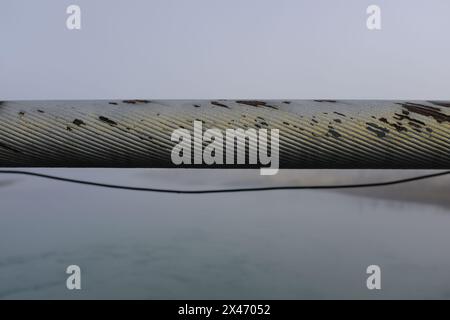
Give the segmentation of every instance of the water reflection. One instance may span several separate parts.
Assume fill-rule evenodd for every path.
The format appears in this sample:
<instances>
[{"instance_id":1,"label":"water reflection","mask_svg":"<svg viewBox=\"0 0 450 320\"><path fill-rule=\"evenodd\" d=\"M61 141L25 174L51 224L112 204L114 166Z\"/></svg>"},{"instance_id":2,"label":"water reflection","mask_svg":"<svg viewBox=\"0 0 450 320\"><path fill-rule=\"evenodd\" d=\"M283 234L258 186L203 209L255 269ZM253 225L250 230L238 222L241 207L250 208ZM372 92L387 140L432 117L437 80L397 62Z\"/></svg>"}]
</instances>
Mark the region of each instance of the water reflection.
<instances>
[{"instance_id":1,"label":"water reflection","mask_svg":"<svg viewBox=\"0 0 450 320\"><path fill-rule=\"evenodd\" d=\"M328 191L281 191L239 194L177 195L145 193L103 189L42 180L28 177L2 177L0 181L15 181L0 190L1 211L0 218L0 298L326 298L450 298L450 254L447 243L450 239L450 218L447 199L449 178L417 182L384 190L334 192ZM231 173L220 171L179 173L156 170L46 170L54 174L62 173L80 178L126 184L165 187L202 188L215 186L341 182L374 180L424 172L397 172L379 171L375 174L359 171L320 172L308 171L287 172L268 181L250 172ZM383 267L382 290L378 292L368 291L365 287L365 269L371 263ZM76 292L65 290L65 268L70 264L78 264L82 269L82 291Z\"/></svg>"}]
</instances>

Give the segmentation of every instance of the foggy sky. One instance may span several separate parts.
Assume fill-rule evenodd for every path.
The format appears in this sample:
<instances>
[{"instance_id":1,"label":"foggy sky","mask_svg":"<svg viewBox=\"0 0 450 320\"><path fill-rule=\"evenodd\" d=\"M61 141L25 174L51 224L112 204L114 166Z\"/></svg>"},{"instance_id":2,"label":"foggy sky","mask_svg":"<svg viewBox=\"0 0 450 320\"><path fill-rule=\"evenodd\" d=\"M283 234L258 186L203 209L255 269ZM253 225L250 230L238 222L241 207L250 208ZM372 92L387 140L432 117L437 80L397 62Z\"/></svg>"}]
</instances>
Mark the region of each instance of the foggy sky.
<instances>
[{"instance_id":1,"label":"foggy sky","mask_svg":"<svg viewBox=\"0 0 450 320\"><path fill-rule=\"evenodd\" d=\"M448 84L450 80L450 42L448 41L450 2L446 0L423 1L413 0L384 1L378 0L269 0L185 0L120 1L98 0L43 0L39 1L3 0L0 4L0 99L54 99L137 98L160 99L239 98L294 99L322 98L351 99L449 99ZM66 7L71 4L80 4L82 12L82 30L70 31L66 29ZM366 9L369 4L378 4L382 11L382 31L369 31L366 27Z\"/></svg>"}]
</instances>

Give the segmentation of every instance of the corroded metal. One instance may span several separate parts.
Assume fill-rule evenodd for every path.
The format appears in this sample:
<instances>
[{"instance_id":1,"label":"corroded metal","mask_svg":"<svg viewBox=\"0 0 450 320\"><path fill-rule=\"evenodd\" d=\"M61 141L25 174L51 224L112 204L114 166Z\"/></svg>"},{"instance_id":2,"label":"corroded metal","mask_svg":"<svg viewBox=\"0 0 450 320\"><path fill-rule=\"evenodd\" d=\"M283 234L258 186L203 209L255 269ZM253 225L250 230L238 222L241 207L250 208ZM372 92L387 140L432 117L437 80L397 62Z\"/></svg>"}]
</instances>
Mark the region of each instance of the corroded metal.
<instances>
[{"instance_id":1,"label":"corroded metal","mask_svg":"<svg viewBox=\"0 0 450 320\"><path fill-rule=\"evenodd\" d=\"M266 100L262 101L244 100L154 101L140 100L100 101L12 101L0 103L0 167L173 167L170 154L175 142L170 141L173 130L180 128L192 129L194 121L202 121L204 129L217 128L222 130L235 128L280 129L280 168L450 168L450 103L442 101L406 101L304 100L284 101ZM192 165L192 167L207 167L204 165ZM235 167L250 167L250 165L240 165Z\"/></svg>"}]
</instances>

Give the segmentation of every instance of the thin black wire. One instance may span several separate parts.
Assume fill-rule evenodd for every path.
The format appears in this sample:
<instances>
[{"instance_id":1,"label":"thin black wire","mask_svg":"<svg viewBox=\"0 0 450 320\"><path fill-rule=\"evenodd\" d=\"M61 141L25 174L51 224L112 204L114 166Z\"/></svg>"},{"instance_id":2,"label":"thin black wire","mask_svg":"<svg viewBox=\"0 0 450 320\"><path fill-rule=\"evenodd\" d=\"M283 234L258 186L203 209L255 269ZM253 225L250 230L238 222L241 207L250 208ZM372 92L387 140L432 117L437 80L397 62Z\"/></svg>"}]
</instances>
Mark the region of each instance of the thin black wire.
<instances>
[{"instance_id":1,"label":"thin black wire","mask_svg":"<svg viewBox=\"0 0 450 320\"><path fill-rule=\"evenodd\" d=\"M303 190L308 189L312 190L317 189L337 189L360 188L386 186L433 178L450 174L450 171L446 171L432 174L417 176L409 178L395 180L382 182L355 184L333 185L300 186L284 186L262 187L238 188L222 189L200 190L187 190L167 189L151 188L117 185L94 182L74 179L26 171L12 170L0 170L0 174L8 174L25 175L61 181L99 187L136 191L138 191L184 194L200 194L221 193L244 192L260 191L279 190Z\"/></svg>"}]
</instances>

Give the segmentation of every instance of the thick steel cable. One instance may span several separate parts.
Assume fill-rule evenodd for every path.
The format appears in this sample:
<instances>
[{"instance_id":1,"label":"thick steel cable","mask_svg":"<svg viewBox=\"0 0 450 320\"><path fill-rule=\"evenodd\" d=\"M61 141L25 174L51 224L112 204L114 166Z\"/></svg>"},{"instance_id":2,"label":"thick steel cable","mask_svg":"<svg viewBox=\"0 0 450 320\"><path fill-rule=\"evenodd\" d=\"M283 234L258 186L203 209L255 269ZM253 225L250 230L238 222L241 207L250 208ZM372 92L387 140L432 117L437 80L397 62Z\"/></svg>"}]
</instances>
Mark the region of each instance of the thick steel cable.
<instances>
[{"instance_id":1,"label":"thick steel cable","mask_svg":"<svg viewBox=\"0 0 450 320\"><path fill-rule=\"evenodd\" d=\"M266 100L260 101L244 100L151 101L143 100L101 100L37 101L10 101L0 102L0 167L98 167L121 168L166 168L177 167L171 160L171 151L176 143L170 140L174 129L184 128L191 132L195 121L203 122L203 130L217 128L223 133L228 129L277 129L280 133L280 168L309 169L450 169L450 103L441 101L311 100ZM224 163L211 166L203 164L187 164L183 168L257 168L261 166L248 164L230 165Z\"/></svg>"}]
</instances>

